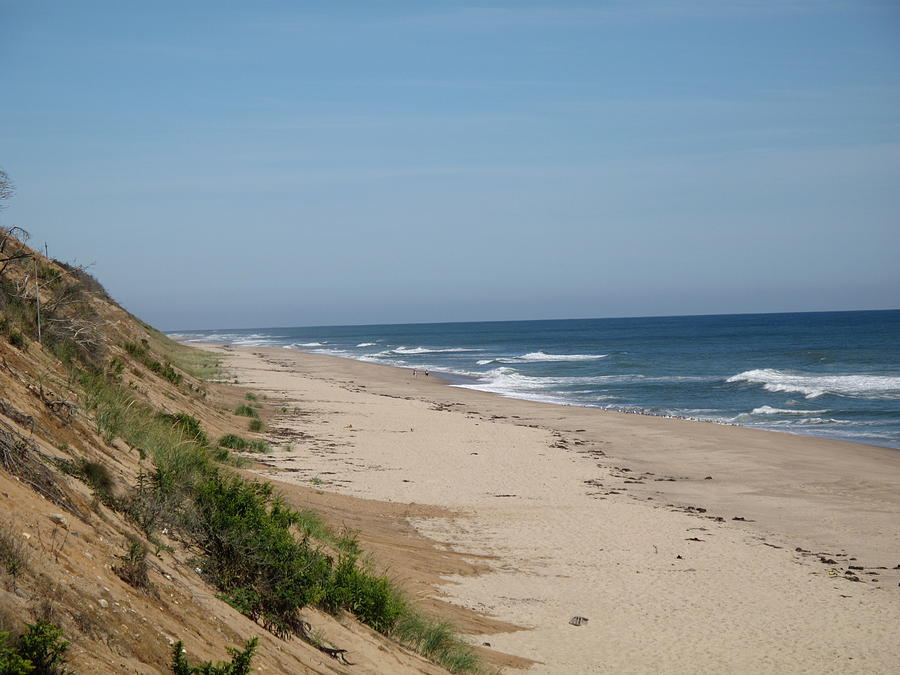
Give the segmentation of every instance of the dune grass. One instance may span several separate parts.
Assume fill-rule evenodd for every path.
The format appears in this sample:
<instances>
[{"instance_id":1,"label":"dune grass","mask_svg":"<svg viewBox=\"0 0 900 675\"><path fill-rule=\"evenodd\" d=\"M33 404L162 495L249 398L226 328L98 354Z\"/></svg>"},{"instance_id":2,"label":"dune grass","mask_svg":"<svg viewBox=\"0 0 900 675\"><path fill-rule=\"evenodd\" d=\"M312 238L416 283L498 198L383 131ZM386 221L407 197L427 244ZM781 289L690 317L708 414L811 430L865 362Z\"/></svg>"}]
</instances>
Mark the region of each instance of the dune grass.
<instances>
[{"instance_id":1,"label":"dune grass","mask_svg":"<svg viewBox=\"0 0 900 675\"><path fill-rule=\"evenodd\" d=\"M223 469L215 460L230 449L251 449L257 443L232 434L223 437L211 448L198 420L187 415L159 414L115 379L98 372L77 371L75 379L82 386L84 407L92 413L99 432L109 441L119 437L154 462L154 471L140 477L138 483L117 504L152 539L164 526L201 551L203 575L218 589L221 598L275 634L283 636L303 634L299 610L309 604L331 612L349 611L364 623L410 647L453 672L478 672L478 659L469 646L457 638L448 623L432 620L419 613L390 579L377 573L371 563L363 560L354 532L333 533L315 512L289 508L268 483L248 481ZM324 543L339 552L334 558L322 549Z\"/></svg>"}]
</instances>

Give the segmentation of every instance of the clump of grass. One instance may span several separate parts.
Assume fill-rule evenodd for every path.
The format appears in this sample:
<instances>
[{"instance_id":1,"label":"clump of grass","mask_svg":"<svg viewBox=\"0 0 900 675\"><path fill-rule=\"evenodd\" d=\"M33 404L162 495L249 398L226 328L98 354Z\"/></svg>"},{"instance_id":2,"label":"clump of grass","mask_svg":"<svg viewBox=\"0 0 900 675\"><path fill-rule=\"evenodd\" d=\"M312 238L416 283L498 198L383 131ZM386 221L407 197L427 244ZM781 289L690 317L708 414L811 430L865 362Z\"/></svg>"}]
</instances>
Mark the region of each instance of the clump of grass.
<instances>
[{"instance_id":1,"label":"clump of grass","mask_svg":"<svg viewBox=\"0 0 900 675\"><path fill-rule=\"evenodd\" d=\"M258 418L254 418L249 421L248 430L252 432L261 432L264 427L264 423Z\"/></svg>"},{"instance_id":2,"label":"clump of grass","mask_svg":"<svg viewBox=\"0 0 900 675\"><path fill-rule=\"evenodd\" d=\"M259 399L258 398L255 394L251 393L247 393L246 395L246 399L250 401L256 401Z\"/></svg>"},{"instance_id":3,"label":"clump of grass","mask_svg":"<svg viewBox=\"0 0 900 675\"><path fill-rule=\"evenodd\" d=\"M356 555L361 555L362 551L359 544L358 532L344 528L339 534L333 537L333 543L338 549L347 554Z\"/></svg>"},{"instance_id":4,"label":"clump of grass","mask_svg":"<svg viewBox=\"0 0 900 675\"><path fill-rule=\"evenodd\" d=\"M471 647L457 638L452 625L444 621L435 621L407 606L393 627L392 636L421 654L453 673L477 672L479 668L479 659Z\"/></svg>"},{"instance_id":5,"label":"clump of grass","mask_svg":"<svg viewBox=\"0 0 900 675\"><path fill-rule=\"evenodd\" d=\"M239 468L247 467L250 463L247 459L238 455L234 455L227 448L219 447L212 450L212 456L215 461Z\"/></svg>"},{"instance_id":6,"label":"clump of grass","mask_svg":"<svg viewBox=\"0 0 900 675\"><path fill-rule=\"evenodd\" d=\"M122 343L122 347L133 357L142 363L147 368L161 377L177 385L182 381L182 377L181 373L177 372L168 360L161 362L153 357L149 349L149 343L145 340L140 344L129 342Z\"/></svg>"},{"instance_id":7,"label":"clump of grass","mask_svg":"<svg viewBox=\"0 0 900 675\"><path fill-rule=\"evenodd\" d=\"M194 417L185 413L174 413L170 414L164 413L159 414L160 419L167 421L180 430L188 437L200 444L205 446L209 444L209 438L202 428L200 422Z\"/></svg>"},{"instance_id":8,"label":"clump of grass","mask_svg":"<svg viewBox=\"0 0 900 675\"><path fill-rule=\"evenodd\" d=\"M147 571L146 554L146 549L144 545L137 541L130 541L127 553L119 558L121 562L117 565L113 566L113 571L124 581L130 585L140 589L149 590L151 586Z\"/></svg>"},{"instance_id":9,"label":"clump of grass","mask_svg":"<svg viewBox=\"0 0 900 675\"><path fill-rule=\"evenodd\" d=\"M103 496L112 496L114 485L114 481L107 467L103 464L99 462L89 461L83 458L78 463L77 470L87 484L91 486L97 493Z\"/></svg>"},{"instance_id":10,"label":"clump of grass","mask_svg":"<svg viewBox=\"0 0 900 675\"><path fill-rule=\"evenodd\" d=\"M305 537L314 539L325 542L332 542L333 538L333 534L331 530L316 512L308 509L294 510L294 524L303 535Z\"/></svg>"},{"instance_id":11,"label":"clump of grass","mask_svg":"<svg viewBox=\"0 0 900 675\"><path fill-rule=\"evenodd\" d=\"M238 451L245 451L261 453L265 453L271 451L271 446L264 441L255 439L247 439L235 434L228 434L220 438L217 445L223 448L227 448Z\"/></svg>"},{"instance_id":12,"label":"clump of grass","mask_svg":"<svg viewBox=\"0 0 900 675\"><path fill-rule=\"evenodd\" d=\"M231 647L227 648L232 658L230 662L226 663L213 664L209 662L199 665L191 666L186 657L183 642L178 640L173 647L171 668L173 675L246 675L252 671L251 662L258 645L258 638L254 637L245 643L243 651Z\"/></svg>"},{"instance_id":13,"label":"clump of grass","mask_svg":"<svg viewBox=\"0 0 900 675\"><path fill-rule=\"evenodd\" d=\"M357 562L357 555L343 554L334 569L323 603L325 609L333 612L341 608L345 608L352 612L362 621L380 632L389 633L405 610L405 603L386 578L372 574L370 570L361 568Z\"/></svg>"},{"instance_id":14,"label":"clump of grass","mask_svg":"<svg viewBox=\"0 0 900 675\"><path fill-rule=\"evenodd\" d=\"M28 346L28 341L22 333L16 330L12 330L9 334L8 338L9 344L21 350L26 350Z\"/></svg>"},{"instance_id":15,"label":"clump of grass","mask_svg":"<svg viewBox=\"0 0 900 675\"><path fill-rule=\"evenodd\" d=\"M28 568L29 550L20 537L17 537L4 526L0 526L0 563L5 569L8 574L15 578Z\"/></svg>"},{"instance_id":16,"label":"clump of grass","mask_svg":"<svg viewBox=\"0 0 900 675\"><path fill-rule=\"evenodd\" d=\"M192 439L185 439L185 434L177 427L158 418L154 411L139 401L128 391L96 373L81 372L75 375L84 392L84 405L94 416L98 431L109 441L119 436L130 445L153 459L156 466L156 476L161 484L188 485L199 475L209 473L211 465L209 454L203 446Z\"/></svg>"},{"instance_id":17,"label":"clump of grass","mask_svg":"<svg viewBox=\"0 0 900 675\"><path fill-rule=\"evenodd\" d=\"M241 404L235 408L234 413L235 415L249 417L254 418L259 416L255 409L245 404Z\"/></svg>"}]
</instances>

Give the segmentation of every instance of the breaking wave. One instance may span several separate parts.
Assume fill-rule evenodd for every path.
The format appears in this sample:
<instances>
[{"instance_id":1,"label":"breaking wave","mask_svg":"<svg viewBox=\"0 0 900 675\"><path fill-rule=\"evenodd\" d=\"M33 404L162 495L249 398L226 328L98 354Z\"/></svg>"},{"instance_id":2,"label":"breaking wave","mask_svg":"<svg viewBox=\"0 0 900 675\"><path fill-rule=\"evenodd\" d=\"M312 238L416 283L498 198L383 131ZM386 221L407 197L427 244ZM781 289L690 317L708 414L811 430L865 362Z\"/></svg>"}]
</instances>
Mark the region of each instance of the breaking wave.
<instances>
[{"instance_id":1,"label":"breaking wave","mask_svg":"<svg viewBox=\"0 0 900 675\"><path fill-rule=\"evenodd\" d=\"M400 346L369 356L411 355L450 353L478 352L484 349L458 347L442 348L414 347L412 348Z\"/></svg>"},{"instance_id":2,"label":"breaking wave","mask_svg":"<svg viewBox=\"0 0 900 675\"><path fill-rule=\"evenodd\" d=\"M478 360L477 365L488 365L494 363L502 364L536 362L588 361L599 360L607 357L609 354L549 354L541 351L527 353L517 357L501 357L493 359Z\"/></svg>"},{"instance_id":3,"label":"breaking wave","mask_svg":"<svg viewBox=\"0 0 900 675\"><path fill-rule=\"evenodd\" d=\"M826 394L848 397L879 399L889 399L900 398L900 377L873 375L818 375L794 373L772 369L757 369L742 372L727 379L727 383L739 383L743 382L762 385L765 390L773 392L794 392L803 394L807 399L816 398Z\"/></svg>"},{"instance_id":4,"label":"breaking wave","mask_svg":"<svg viewBox=\"0 0 900 675\"><path fill-rule=\"evenodd\" d=\"M772 407L767 405L762 406L751 410L751 414L756 415L820 415L829 412L828 410L806 410L784 409Z\"/></svg>"}]
</instances>

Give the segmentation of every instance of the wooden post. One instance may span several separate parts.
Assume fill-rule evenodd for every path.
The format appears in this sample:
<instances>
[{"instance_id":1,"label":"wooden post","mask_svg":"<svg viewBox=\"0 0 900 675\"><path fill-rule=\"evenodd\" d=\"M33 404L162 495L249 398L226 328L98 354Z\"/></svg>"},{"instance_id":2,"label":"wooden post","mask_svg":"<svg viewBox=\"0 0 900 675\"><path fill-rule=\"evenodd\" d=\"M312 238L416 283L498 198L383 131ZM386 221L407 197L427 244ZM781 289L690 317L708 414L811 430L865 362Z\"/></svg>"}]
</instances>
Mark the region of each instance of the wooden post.
<instances>
[{"instance_id":1,"label":"wooden post","mask_svg":"<svg viewBox=\"0 0 900 675\"><path fill-rule=\"evenodd\" d=\"M36 257L33 256L35 281L35 287L37 314L37 333L38 343L42 344L41 324L40 305L40 296L39 294L40 290L38 278L38 269Z\"/></svg>"}]
</instances>

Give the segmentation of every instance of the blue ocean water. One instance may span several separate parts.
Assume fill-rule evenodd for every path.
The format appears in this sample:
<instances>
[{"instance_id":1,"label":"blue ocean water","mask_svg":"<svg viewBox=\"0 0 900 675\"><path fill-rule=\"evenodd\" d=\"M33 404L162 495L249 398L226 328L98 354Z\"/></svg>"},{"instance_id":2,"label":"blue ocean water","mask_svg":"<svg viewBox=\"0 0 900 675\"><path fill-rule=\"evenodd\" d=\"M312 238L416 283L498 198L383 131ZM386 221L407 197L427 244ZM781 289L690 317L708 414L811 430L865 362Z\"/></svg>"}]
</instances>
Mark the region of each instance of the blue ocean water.
<instances>
[{"instance_id":1,"label":"blue ocean water","mask_svg":"<svg viewBox=\"0 0 900 675\"><path fill-rule=\"evenodd\" d=\"M900 448L900 310L879 311L456 323L314 327L235 330L209 330L173 333L176 339L289 348L402 367L425 369L444 376L459 386L518 398L639 413L684 417Z\"/></svg>"}]
</instances>

